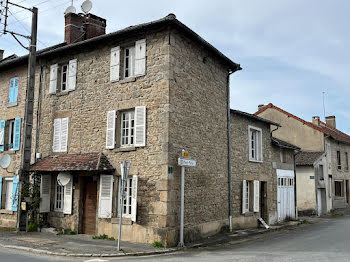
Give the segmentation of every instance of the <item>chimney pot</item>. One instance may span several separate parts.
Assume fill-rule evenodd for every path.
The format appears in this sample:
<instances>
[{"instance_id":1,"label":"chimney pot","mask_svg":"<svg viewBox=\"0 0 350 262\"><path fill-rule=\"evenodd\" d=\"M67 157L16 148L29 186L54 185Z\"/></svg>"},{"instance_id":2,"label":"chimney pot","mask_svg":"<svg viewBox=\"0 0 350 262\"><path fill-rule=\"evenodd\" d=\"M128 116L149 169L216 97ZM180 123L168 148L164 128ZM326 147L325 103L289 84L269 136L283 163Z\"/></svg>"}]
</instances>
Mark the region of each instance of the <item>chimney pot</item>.
<instances>
[{"instance_id":1,"label":"chimney pot","mask_svg":"<svg viewBox=\"0 0 350 262\"><path fill-rule=\"evenodd\" d=\"M336 128L336 117L334 116L327 116L325 117L326 121L326 125L331 127Z\"/></svg>"},{"instance_id":2,"label":"chimney pot","mask_svg":"<svg viewBox=\"0 0 350 262\"><path fill-rule=\"evenodd\" d=\"M315 125L319 126L320 124L320 117L318 116L313 116L312 119L312 123Z\"/></svg>"},{"instance_id":3,"label":"chimney pot","mask_svg":"<svg viewBox=\"0 0 350 262\"><path fill-rule=\"evenodd\" d=\"M265 105L263 104L259 104L258 106L258 110L262 109Z\"/></svg>"},{"instance_id":4,"label":"chimney pot","mask_svg":"<svg viewBox=\"0 0 350 262\"><path fill-rule=\"evenodd\" d=\"M0 60L4 59L3 58L4 52L4 50L0 49Z\"/></svg>"}]
</instances>

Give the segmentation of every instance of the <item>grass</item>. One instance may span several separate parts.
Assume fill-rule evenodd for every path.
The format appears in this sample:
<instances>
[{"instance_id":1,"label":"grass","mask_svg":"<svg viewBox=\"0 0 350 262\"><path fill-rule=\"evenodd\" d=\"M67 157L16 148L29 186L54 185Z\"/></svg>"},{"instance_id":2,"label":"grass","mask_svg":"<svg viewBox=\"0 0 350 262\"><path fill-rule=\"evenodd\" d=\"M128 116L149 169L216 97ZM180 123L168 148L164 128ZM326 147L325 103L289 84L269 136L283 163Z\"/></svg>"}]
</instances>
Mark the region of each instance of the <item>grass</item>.
<instances>
[{"instance_id":1,"label":"grass","mask_svg":"<svg viewBox=\"0 0 350 262\"><path fill-rule=\"evenodd\" d=\"M99 240L106 240L115 241L115 238L113 237L109 237L109 236L105 234L100 234L102 235L96 236L98 235L92 236L92 239Z\"/></svg>"},{"instance_id":2,"label":"grass","mask_svg":"<svg viewBox=\"0 0 350 262\"><path fill-rule=\"evenodd\" d=\"M152 246L155 248L163 248L163 244L160 242L156 241L154 242L153 242Z\"/></svg>"}]
</instances>

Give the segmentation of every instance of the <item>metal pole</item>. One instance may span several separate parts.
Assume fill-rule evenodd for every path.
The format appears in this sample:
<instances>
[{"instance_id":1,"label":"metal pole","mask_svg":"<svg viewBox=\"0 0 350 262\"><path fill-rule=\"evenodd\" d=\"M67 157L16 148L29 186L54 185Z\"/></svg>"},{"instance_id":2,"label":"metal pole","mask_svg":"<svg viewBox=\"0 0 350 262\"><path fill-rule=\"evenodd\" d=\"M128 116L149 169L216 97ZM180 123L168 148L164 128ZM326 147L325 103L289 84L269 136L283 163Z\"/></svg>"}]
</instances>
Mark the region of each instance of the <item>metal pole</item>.
<instances>
[{"instance_id":1,"label":"metal pole","mask_svg":"<svg viewBox=\"0 0 350 262\"><path fill-rule=\"evenodd\" d=\"M178 247L182 247L186 246L184 244L184 194L185 172L185 168L183 165L181 168L181 200L180 217L180 240L178 244ZM184 150L182 150L182 155L183 157Z\"/></svg>"}]
</instances>

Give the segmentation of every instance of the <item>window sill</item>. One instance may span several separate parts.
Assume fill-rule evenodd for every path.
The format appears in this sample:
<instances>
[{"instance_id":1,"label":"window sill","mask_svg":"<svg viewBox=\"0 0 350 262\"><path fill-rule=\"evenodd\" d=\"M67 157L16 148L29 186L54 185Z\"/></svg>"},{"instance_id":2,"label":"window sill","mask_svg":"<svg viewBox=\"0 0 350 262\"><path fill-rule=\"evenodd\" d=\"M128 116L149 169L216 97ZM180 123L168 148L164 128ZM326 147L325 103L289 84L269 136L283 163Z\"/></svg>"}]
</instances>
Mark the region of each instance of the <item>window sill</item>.
<instances>
[{"instance_id":1,"label":"window sill","mask_svg":"<svg viewBox=\"0 0 350 262\"><path fill-rule=\"evenodd\" d=\"M261 160L260 160L249 159L249 162L262 163L264 162Z\"/></svg>"},{"instance_id":2,"label":"window sill","mask_svg":"<svg viewBox=\"0 0 350 262\"><path fill-rule=\"evenodd\" d=\"M61 97L59 96L64 96L68 95L70 91L62 91L64 92L60 92L56 93L56 96Z\"/></svg>"},{"instance_id":3,"label":"window sill","mask_svg":"<svg viewBox=\"0 0 350 262\"><path fill-rule=\"evenodd\" d=\"M14 103L12 103L7 105L7 108L9 108L13 107L18 106L18 102Z\"/></svg>"},{"instance_id":4,"label":"window sill","mask_svg":"<svg viewBox=\"0 0 350 262\"><path fill-rule=\"evenodd\" d=\"M129 217L123 217L122 222L123 225L132 225L132 223L133 223ZM111 221L112 224L119 224L119 218L112 218Z\"/></svg>"},{"instance_id":5,"label":"window sill","mask_svg":"<svg viewBox=\"0 0 350 262\"><path fill-rule=\"evenodd\" d=\"M124 83L135 82L136 81L136 77L127 77L129 78L125 78L119 81L119 83L123 84Z\"/></svg>"},{"instance_id":6,"label":"window sill","mask_svg":"<svg viewBox=\"0 0 350 262\"><path fill-rule=\"evenodd\" d=\"M0 209L0 214L11 214L11 216L14 212L12 210Z\"/></svg>"},{"instance_id":7,"label":"window sill","mask_svg":"<svg viewBox=\"0 0 350 262\"><path fill-rule=\"evenodd\" d=\"M119 147L121 148L117 148L116 147L115 152L123 152L136 151L136 147Z\"/></svg>"},{"instance_id":8,"label":"window sill","mask_svg":"<svg viewBox=\"0 0 350 262\"><path fill-rule=\"evenodd\" d=\"M5 150L4 153L8 153L6 154L12 155L16 154L17 151L15 151L12 149L8 150Z\"/></svg>"},{"instance_id":9,"label":"window sill","mask_svg":"<svg viewBox=\"0 0 350 262\"><path fill-rule=\"evenodd\" d=\"M254 216L254 212L250 211L248 212L247 212L243 214L245 217L249 217Z\"/></svg>"}]
</instances>

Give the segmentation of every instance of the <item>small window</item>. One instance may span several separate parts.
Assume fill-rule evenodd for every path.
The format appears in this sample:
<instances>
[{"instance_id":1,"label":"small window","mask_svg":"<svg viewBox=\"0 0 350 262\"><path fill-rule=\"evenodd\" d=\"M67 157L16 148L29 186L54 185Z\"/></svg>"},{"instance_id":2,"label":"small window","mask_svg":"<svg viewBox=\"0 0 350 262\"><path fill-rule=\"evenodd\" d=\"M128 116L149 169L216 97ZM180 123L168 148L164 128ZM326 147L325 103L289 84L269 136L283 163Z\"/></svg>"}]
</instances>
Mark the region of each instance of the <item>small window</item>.
<instances>
[{"instance_id":1,"label":"small window","mask_svg":"<svg viewBox=\"0 0 350 262\"><path fill-rule=\"evenodd\" d=\"M349 153L345 152L345 170L348 171L349 169L349 167L348 154Z\"/></svg>"},{"instance_id":2,"label":"small window","mask_svg":"<svg viewBox=\"0 0 350 262\"><path fill-rule=\"evenodd\" d=\"M324 176L323 165L319 165L317 170L318 172L318 176L320 180L324 180Z\"/></svg>"},{"instance_id":3,"label":"small window","mask_svg":"<svg viewBox=\"0 0 350 262\"><path fill-rule=\"evenodd\" d=\"M127 216L125 217L131 216L132 210L132 177L129 177L126 181L125 191L125 195L123 209L123 216Z\"/></svg>"},{"instance_id":4,"label":"small window","mask_svg":"<svg viewBox=\"0 0 350 262\"><path fill-rule=\"evenodd\" d=\"M340 151L337 151L337 163L338 169L341 169L341 156Z\"/></svg>"},{"instance_id":5,"label":"small window","mask_svg":"<svg viewBox=\"0 0 350 262\"><path fill-rule=\"evenodd\" d=\"M126 78L134 76L135 57L135 47L129 47L124 49L124 78Z\"/></svg>"},{"instance_id":6,"label":"small window","mask_svg":"<svg viewBox=\"0 0 350 262\"><path fill-rule=\"evenodd\" d=\"M13 119L8 121L8 133L7 131L8 137L8 150L13 150L14 146L15 130L15 120Z\"/></svg>"},{"instance_id":7,"label":"small window","mask_svg":"<svg viewBox=\"0 0 350 262\"><path fill-rule=\"evenodd\" d=\"M245 188L246 186L245 191L245 196L244 194L245 201L244 199L245 206L245 210L250 211L250 189L251 181L246 181Z\"/></svg>"},{"instance_id":8,"label":"small window","mask_svg":"<svg viewBox=\"0 0 350 262\"><path fill-rule=\"evenodd\" d=\"M122 112L121 115L121 147L127 147L134 146L135 129L134 110L130 111Z\"/></svg>"},{"instance_id":9,"label":"small window","mask_svg":"<svg viewBox=\"0 0 350 262\"><path fill-rule=\"evenodd\" d=\"M55 211L63 211L64 199L64 186L60 185L56 179L55 196Z\"/></svg>"},{"instance_id":10,"label":"small window","mask_svg":"<svg viewBox=\"0 0 350 262\"><path fill-rule=\"evenodd\" d=\"M249 126L249 161L253 161L260 162L262 161L262 132L260 128L257 128Z\"/></svg>"},{"instance_id":11,"label":"small window","mask_svg":"<svg viewBox=\"0 0 350 262\"><path fill-rule=\"evenodd\" d=\"M11 178L3 178L2 184L2 188L1 193L2 191L1 202L1 209L10 210L12 210L12 206L13 196L12 197L13 191L13 179Z\"/></svg>"},{"instance_id":12,"label":"small window","mask_svg":"<svg viewBox=\"0 0 350 262\"><path fill-rule=\"evenodd\" d=\"M343 181L334 181L335 195L335 196L339 197L343 197Z\"/></svg>"},{"instance_id":13,"label":"small window","mask_svg":"<svg viewBox=\"0 0 350 262\"><path fill-rule=\"evenodd\" d=\"M60 66L61 82L61 87L60 91L63 92L67 90L68 73L68 64L64 64Z\"/></svg>"}]
</instances>

